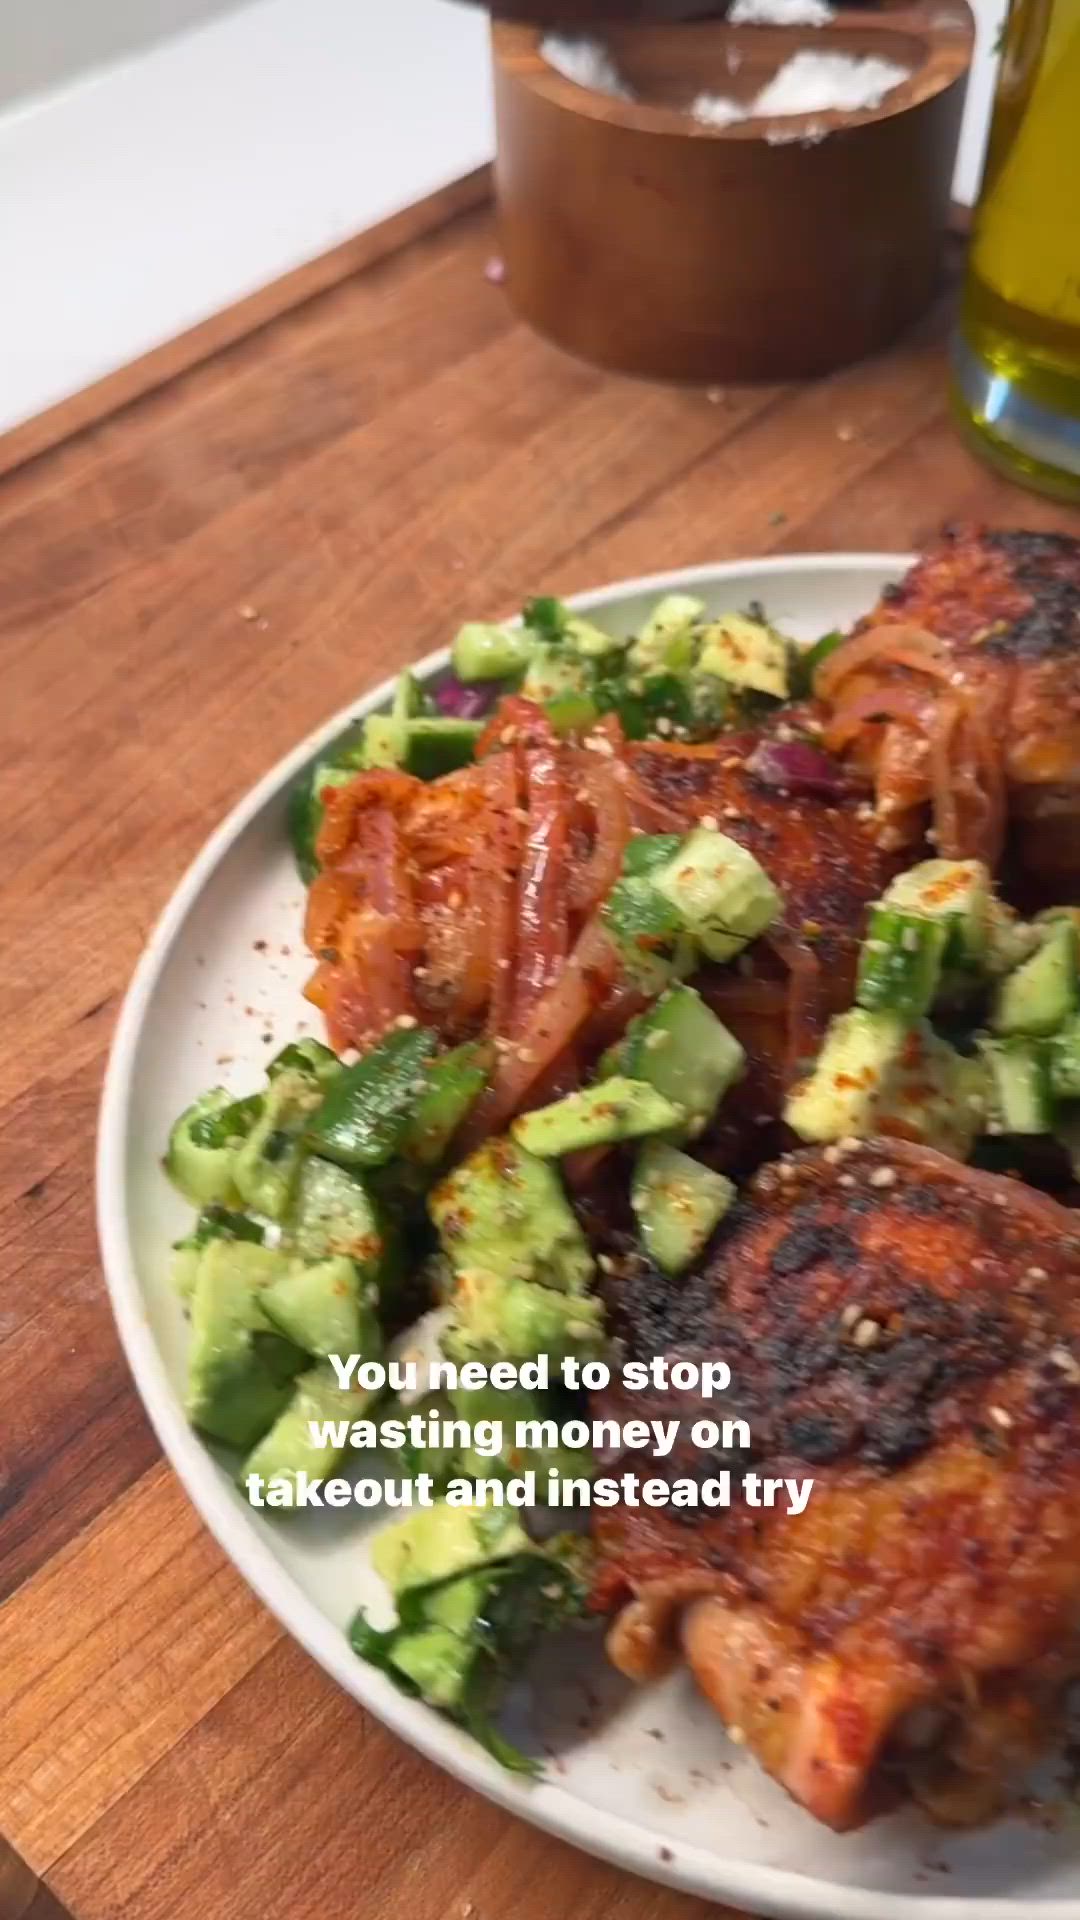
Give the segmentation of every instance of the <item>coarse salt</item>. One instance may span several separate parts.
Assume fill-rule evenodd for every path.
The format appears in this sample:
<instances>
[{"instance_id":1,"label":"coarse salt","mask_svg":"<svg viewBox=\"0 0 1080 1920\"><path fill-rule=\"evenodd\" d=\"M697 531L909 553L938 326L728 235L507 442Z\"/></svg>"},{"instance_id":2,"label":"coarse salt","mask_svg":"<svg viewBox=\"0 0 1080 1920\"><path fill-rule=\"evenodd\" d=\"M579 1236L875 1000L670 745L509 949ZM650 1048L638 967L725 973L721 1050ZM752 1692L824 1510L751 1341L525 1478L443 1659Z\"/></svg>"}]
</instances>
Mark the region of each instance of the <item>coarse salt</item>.
<instances>
[{"instance_id":1,"label":"coarse salt","mask_svg":"<svg viewBox=\"0 0 1080 1920\"><path fill-rule=\"evenodd\" d=\"M910 76L910 69L874 56L857 58L850 55L803 50L784 63L751 102L744 104L720 95L702 93L691 103L691 115L703 123L720 128L753 118L780 118L827 112L854 112L875 109L886 95ZM815 125L797 130L774 130L765 138L774 144L790 140L814 141L824 137L828 129Z\"/></svg>"},{"instance_id":2,"label":"coarse salt","mask_svg":"<svg viewBox=\"0 0 1080 1920\"><path fill-rule=\"evenodd\" d=\"M726 17L730 25L743 25L750 24L784 26L802 25L816 27L825 25L834 16L834 9L823 0L733 0Z\"/></svg>"},{"instance_id":3,"label":"coarse salt","mask_svg":"<svg viewBox=\"0 0 1080 1920\"><path fill-rule=\"evenodd\" d=\"M609 52L600 42L587 38L574 38L550 33L541 41L542 58L562 77L576 84L616 98L632 99L634 95L621 76Z\"/></svg>"}]
</instances>

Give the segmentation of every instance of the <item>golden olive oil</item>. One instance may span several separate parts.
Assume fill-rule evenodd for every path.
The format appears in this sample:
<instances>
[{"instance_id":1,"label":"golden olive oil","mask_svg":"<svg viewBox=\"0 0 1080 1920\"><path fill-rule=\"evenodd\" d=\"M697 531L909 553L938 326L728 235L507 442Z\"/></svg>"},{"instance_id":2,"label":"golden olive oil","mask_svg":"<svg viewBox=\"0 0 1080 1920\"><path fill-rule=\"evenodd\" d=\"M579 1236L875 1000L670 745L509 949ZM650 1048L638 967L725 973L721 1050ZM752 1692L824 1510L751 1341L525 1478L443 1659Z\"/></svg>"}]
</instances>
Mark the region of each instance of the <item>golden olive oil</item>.
<instances>
[{"instance_id":1,"label":"golden olive oil","mask_svg":"<svg viewBox=\"0 0 1080 1920\"><path fill-rule=\"evenodd\" d=\"M954 357L954 401L963 425L985 455L1019 481L1063 497L1080 499L1080 0L1013 0L1007 20L984 178L975 224Z\"/></svg>"}]
</instances>

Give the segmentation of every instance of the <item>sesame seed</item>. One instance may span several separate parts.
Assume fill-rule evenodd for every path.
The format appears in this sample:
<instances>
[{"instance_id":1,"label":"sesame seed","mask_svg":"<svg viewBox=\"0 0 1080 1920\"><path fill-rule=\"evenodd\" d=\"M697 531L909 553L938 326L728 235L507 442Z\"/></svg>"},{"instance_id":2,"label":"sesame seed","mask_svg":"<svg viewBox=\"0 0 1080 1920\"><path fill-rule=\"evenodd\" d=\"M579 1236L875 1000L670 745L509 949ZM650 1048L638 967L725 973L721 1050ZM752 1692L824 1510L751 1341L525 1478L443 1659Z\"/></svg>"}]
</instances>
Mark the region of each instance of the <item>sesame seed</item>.
<instances>
[{"instance_id":1,"label":"sesame seed","mask_svg":"<svg viewBox=\"0 0 1080 1920\"><path fill-rule=\"evenodd\" d=\"M516 1051L518 1059L524 1063L529 1063L533 1061L534 1057L532 1050L524 1046L519 1046Z\"/></svg>"},{"instance_id":2,"label":"sesame seed","mask_svg":"<svg viewBox=\"0 0 1080 1920\"><path fill-rule=\"evenodd\" d=\"M717 817L712 813L700 815L699 825L707 830L714 831L718 831L718 822Z\"/></svg>"},{"instance_id":3,"label":"sesame seed","mask_svg":"<svg viewBox=\"0 0 1080 1920\"><path fill-rule=\"evenodd\" d=\"M417 1017L411 1014L405 1013L398 1016L394 1022L395 1027L406 1030L416 1028L418 1025Z\"/></svg>"},{"instance_id":4,"label":"sesame seed","mask_svg":"<svg viewBox=\"0 0 1080 1920\"><path fill-rule=\"evenodd\" d=\"M609 1255L602 1253L597 1256L597 1264L602 1272L609 1274L615 1272L615 1260Z\"/></svg>"},{"instance_id":5,"label":"sesame seed","mask_svg":"<svg viewBox=\"0 0 1080 1920\"><path fill-rule=\"evenodd\" d=\"M1045 1282L1049 1277L1047 1270L1039 1266L1031 1266L1026 1269L1026 1277L1034 1282Z\"/></svg>"},{"instance_id":6,"label":"sesame seed","mask_svg":"<svg viewBox=\"0 0 1080 1920\"><path fill-rule=\"evenodd\" d=\"M1002 1406L994 1405L989 1410L989 1418L1000 1430L1009 1430L1013 1424L1012 1416Z\"/></svg>"},{"instance_id":7,"label":"sesame seed","mask_svg":"<svg viewBox=\"0 0 1080 1920\"><path fill-rule=\"evenodd\" d=\"M855 1176L848 1172L838 1175L838 1185L847 1188L852 1188L856 1185Z\"/></svg>"},{"instance_id":8,"label":"sesame seed","mask_svg":"<svg viewBox=\"0 0 1080 1920\"><path fill-rule=\"evenodd\" d=\"M890 1166L880 1166L872 1170L869 1176L869 1184L876 1188L885 1188L896 1183L897 1175L896 1170Z\"/></svg>"},{"instance_id":9,"label":"sesame seed","mask_svg":"<svg viewBox=\"0 0 1080 1920\"><path fill-rule=\"evenodd\" d=\"M854 1345L863 1350L868 1349L876 1344L880 1338L882 1329L878 1322L870 1318L864 1318L855 1327L852 1337Z\"/></svg>"},{"instance_id":10,"label":"sesame seed","mask_svg":"<svg viewBox=\"0 0 1080 1920\"><path fill-rule=\"evenodd\" d=\"M727 1734L729 1739L733 1744L740 1745L745 1745L747 1736L743 1728L736 1724L732 1724L727 1727Z\"/></svg>"},{"instance_id":11,"label":"sesame seed","mask_svg":"<svg viewBox=\"0 0 1080 1920\"><path fill-rule=\"evenodd\" d=\"M862 1320L862 1309L860 1304L850 1303L844 1307L841 1316L841 1326L845 1329L849 1330Z\"/></svg>"}]
</instances>

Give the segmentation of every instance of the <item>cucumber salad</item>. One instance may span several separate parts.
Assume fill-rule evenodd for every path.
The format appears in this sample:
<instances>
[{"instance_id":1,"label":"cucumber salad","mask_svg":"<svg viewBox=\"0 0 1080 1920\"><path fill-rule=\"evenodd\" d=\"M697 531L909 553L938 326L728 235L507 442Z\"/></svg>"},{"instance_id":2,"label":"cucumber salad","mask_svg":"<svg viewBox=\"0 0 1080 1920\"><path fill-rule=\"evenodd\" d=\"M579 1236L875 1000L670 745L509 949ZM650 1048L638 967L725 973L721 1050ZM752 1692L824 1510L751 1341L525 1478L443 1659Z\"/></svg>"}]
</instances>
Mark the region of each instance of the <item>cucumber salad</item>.
<instances>
[{"instance_id":1,"label":"cucumber salad","mask_svg":"<svg viewBox=\"0 0 1080 1920\"><path fill-rule=\"evenodd\" d=\"M684 831L634 831L598 911L597 935L613 948L633 1011L569 1092L551 1092L487 1133L478 1124L501 1042L488 1028L449 1046L435 1024L405 1013L359 1053L300 1038L277 1055L255 1091L208 1090L175 1120L163 1164L196 1216L173 1252L173 1279L190 1320L186 1414L247 1486L362 1467L342 1423L421 1412L462 1420L567 1420L583 1408L568 1389L447 1389L406 1407L392 1393L341 1385L331 1355L371 1360L432 1345L457 1363L600 1357L609 1351L600 1262L577 1199L576 1173L595 1156L621 1179L636 1259L673 1288L704 1257L737 1200L736 1181L708 1161L710 1129L747 1070L745 1047L708 1003L707 979L740 968L785 912L764 860L706 816ZM897 875L868 911L851 1004L790 1076L782 1106L791 1147L892 1133L956 1156L1009 1164L1033 1136L1080 1155L1080 965L1076 912L1061 907L1025 922L1001 903L981 862L928 859ZM806 691L836 636L802 656L754 612L707 620L701 601L668 594L633 642L615 641L555 600L532 601L520 629L467 625L453 646L454 677L431 697L403 674L390 712L372 716L303 780L292 797L289 828L302 874L314 877L324 793L380 768L435 782L472 761L493 696L510 693L539 707L561 741L614 714L625 739L700 743ZM509 1745L496 1724L503 1687L545 1632L589 1617L589 1542L500 1507L455 1508L437 1500L381 1527L372 1555L397 1617L385 1628L358 1614L350 1633L357 1654L474 1733L505 1765L533 1772L536 1763ZM384 1448L363 1470L403 1483L427 1473L437 1494L454 1475L508 1479L528 1468L587 1478L595 1468L587 1449L478 1458L466 1448L420 1448L407 1436L392 1455Z\"/></svg>"}]
</instances>

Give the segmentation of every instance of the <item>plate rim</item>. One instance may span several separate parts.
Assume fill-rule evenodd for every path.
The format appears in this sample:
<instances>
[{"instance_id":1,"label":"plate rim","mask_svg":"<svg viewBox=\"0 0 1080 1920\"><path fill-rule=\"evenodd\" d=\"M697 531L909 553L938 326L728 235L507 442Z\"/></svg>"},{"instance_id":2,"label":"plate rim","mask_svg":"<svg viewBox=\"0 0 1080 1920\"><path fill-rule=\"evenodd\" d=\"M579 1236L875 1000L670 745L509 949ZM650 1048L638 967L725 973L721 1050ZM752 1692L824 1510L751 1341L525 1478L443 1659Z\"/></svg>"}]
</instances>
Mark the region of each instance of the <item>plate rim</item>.
<instances>
[{"instance_id":1,"label":"plate rim","mask_svg":"<svg viewBox=\"0 0 1080 1920\"><path fill-rule=\"evenodd\" d=\"M226 814L183 873L149 935L127 988L110 1048L99 1109L95 1183L98 1238L111 1309L132 1380L166 1459L201 1519L239 1574L281 1625L343 1690L415 1750L488 1799L566 1842L650 1880L707 1898L738 1903L775 1920L1032 1920L1028 1899L877 1892L766 1864L729 1861L696 1843L664 1842L626 1817L595 1807L551 1781L526 1782L507 1773L435 1711L405 1696L350 1651L345 1635L322 1614L279 1562L254 1525L238 1524L237 1507L214 1462L186 1421L151 1330L127 1227L128 1127L139 1045L165 963L204 887L244 830L346 725L389 701L396 673L342 708L275 763ZM749 557L631 577L566 597L568 605L584 614L633 596L715 583L742 574L901 572L916 558L911 552L855 551ZM1077 1920L1080 1899L1039 1902L1033 1920ZM446 667L450 652L444 645L409 665L422 681Z\"/></svg>"}]
</instances>

